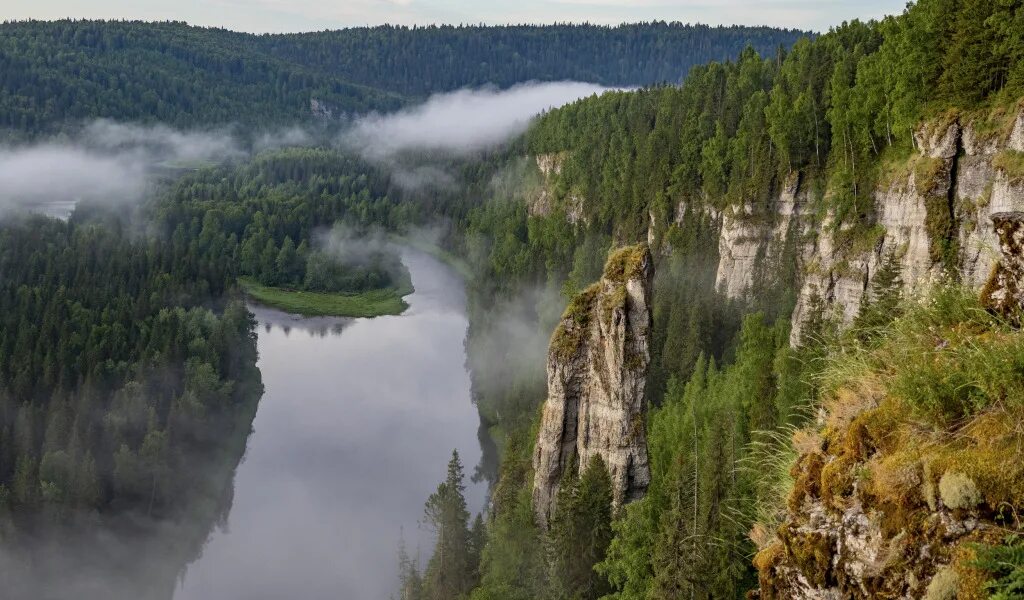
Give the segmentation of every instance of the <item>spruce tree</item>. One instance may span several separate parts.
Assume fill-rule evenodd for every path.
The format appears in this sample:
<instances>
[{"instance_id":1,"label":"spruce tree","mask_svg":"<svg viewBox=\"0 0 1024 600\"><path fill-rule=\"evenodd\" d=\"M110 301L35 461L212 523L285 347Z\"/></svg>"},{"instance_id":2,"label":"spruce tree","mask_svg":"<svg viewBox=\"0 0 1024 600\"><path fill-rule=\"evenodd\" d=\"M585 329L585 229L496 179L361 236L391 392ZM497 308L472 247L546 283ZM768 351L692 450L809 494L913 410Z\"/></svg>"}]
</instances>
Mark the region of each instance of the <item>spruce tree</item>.
<instances>
[{"instance_id":1,"label":"spruce tree","mask_svg":"<svg viewBox=\"0 0 1024 600\"><path fill-rule=\"evenodd\" d=\"M890 252L883 261L881 266L871 281L870 289L862 301L858 314L853 323L853 328L860 340L864 342L868 342L877 337L881 330L899 316L899 308L902 295L903 282L900 276L901 266L897 258Z\"/></svg>"},{"instance_id":2,"label":"spruce tree","mask_svg":"<svg viewBox=\"0 0 1024 600\"><path fill-rule=\"evenodd\" d=\"M473 560L473 551L469 526L469 514L464 496L464 471L457 451L453 450L452 457L448 464L447 477L429 498L425 506L425 523L435 532L437 539L434 552L424 575L424 597L428 600L453 600L467 596L476 581L474 576L477 566Z\"/></svg>"},{"instance_id":3,"label":"spruce tree","mask_svg":"<svg viewBox=\"0 0 1024 600\"><path fill-rule=\"evenodd\" d=\"M422 600L423 596L423 583L422 578L419 572L418 561L411 558L408 554L403 533L400 537L398 555L399 577L399 592L397 600Z\"/></svg>"},{"instance_id":4,"label":"spruce tree","mask_svg":"<svg viewBox=\"0 0 1024 600\"><path fill-rule=\"evenodd\" d=\"M610 591L607 580L595 570L594 566L604 560L612 537L612 493L611 480L605 464L600 455L596 455L591 458L585 471L577 480L566 482L559 491L556 508L549 534L551 561L550 585L552 597L557 599L596 600Z\"/></svg>"}]
</instances>

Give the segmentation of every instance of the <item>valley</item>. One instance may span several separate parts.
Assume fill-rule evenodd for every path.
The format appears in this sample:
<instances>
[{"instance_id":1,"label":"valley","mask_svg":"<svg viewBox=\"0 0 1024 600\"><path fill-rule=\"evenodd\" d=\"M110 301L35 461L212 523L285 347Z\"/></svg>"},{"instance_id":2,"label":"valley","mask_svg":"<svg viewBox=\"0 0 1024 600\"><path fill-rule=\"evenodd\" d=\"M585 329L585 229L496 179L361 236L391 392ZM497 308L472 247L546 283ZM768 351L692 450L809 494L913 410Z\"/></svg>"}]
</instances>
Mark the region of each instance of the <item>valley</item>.
<instances>
[{"instance_id":1,"label":"valley","mask_svg":"<svg viewBox=\"0 0 1024 600\"><path fill-rule=\"evenodd\" d=\"M654 22L617 25L368 27L299 34L254 35L175 22L29 21L0 24L0 574L11 576L14 597L175 599L277 597L425 600L1012 599L1024 594L1024 472L1016 458L1024 441L1024 266L1024 5L1018 0L918 0L883 18L839 22L826 32ZM154 175L166 163L191 167Z\"/></svg>"}]
</instances>

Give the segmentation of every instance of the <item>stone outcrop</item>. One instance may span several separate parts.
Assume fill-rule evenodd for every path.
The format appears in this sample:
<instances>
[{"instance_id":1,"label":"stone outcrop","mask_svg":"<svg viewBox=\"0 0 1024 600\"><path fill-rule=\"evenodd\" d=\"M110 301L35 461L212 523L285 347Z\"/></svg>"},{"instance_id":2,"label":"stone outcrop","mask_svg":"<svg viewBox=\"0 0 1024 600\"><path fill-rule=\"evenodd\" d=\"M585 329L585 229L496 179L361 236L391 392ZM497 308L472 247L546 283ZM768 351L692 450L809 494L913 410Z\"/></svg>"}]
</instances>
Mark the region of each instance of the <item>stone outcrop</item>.
<instances>
[{"instance_id":1,"label":"stone outcrop","mask_svg":"<svg viewBox=\"0 0 1024 600\"><path fill-rule=\"evenodd\" d=\"M310 100L309 107L311 115L318 119L329 120L334 119L334 110L325 102L316 98L311 98Z\"/></svg>"},{"instance_id":2,"label":"stone outcrop","mask_svg":"<svg viewBox=\"0 0 1024 600\"><path fill-rule=\"evenodd\" d=\"M997 235L989 225L993 215L1006 212L1024 211L1024 182L1010 176L998 167L998 158L1003 152L1024 152L1024 111L1017 115L1009 134L1005 137L981 136L973 126L965 127L963 135L964 156L960 157L957 181L956 195L958 202L959 242L961 253L960 271L964 281L976 287L982 286L987 280L994 265L1001 257Z\"/></svg>"},{"instance_id":3,"label":"stone outcrop","mask_svg":"<svg viewBox=\"0 0 1024 600\"><path fill-rule=\"evenodd\" d=\"M645 432L645 385L650 358L652 255L646 244L619 249L610 256L600 281L576 296L570 304L552 338L547 359L548 396L543 408L542 420L533 458L534 479L533 502L539 523L546 526L553 513L559 487L564 477L580 473L594 455L600 455L608 467L613 486L613 502L617 506L643 496L650 481Z\"/></svg>"},{"instance_id":4,"label":"stone outcrop","mask_svg":"<svg viewBox=\"0 0 1024 600\"><path fill-rule=\"evenodd\" d=\"M886 396L885 390L870 379L849 384L827 400L818 422L793 436L799 456L791 471L794 482L782 521L772 530L764 524L751 533L760 548L754 562L759 574L759 590L750 596L764 600L866 600L878 598L984 598L977 588L987 578L974 567L974 548L979 544L998 544L1004 539L1011 507L1020 502L1024 467L1006 460L1024 440L1014 421L998 410L983 413L951 435L928 428L907 412L905 405Z\"/></svg>"},{"instance_id":5,"label":"stone outcrop","mask_svg":"<svg viewBox=\"0 0 1024 600\"><path fill-rule=\"evenodd\" d=\"M573 224L585 221L583 210L583 197L575 191L571 191L563 198L557 199L554 190L558 177L561 173L566 156L564 153L539 154L535 158L537 168L541 176L540 184L534 193L527 200L527 211L530 216L548 216L557 208L564 209L566 220Z\"/></svg>"},{"instance_id":6,"label":"stone outcrop","mask_svg":"<svg viewBox=\"0 0 1024 600\"><path fill-rule=\"evenodd\" d=\"M993 213L992 220L1002 253L1002 258L993 269L989 279L982 291L981 299L986 308L1004 316L1017 317L1024 308L1024 243L1024 212Z\"/></svg>"}]
</instances>

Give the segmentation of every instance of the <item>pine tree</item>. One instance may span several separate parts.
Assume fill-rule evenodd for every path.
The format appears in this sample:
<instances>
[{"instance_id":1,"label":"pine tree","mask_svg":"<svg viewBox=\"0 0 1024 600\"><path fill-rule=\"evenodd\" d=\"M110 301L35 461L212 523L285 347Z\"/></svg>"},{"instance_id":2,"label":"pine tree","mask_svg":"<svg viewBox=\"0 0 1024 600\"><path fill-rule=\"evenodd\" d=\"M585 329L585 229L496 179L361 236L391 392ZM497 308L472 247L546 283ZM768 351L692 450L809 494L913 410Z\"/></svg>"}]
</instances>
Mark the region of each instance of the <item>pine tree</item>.
<instances>
[{"instance_id":1,"label":"pine tree","mask_svg":"<svg viewBox=\"0 0 1024 600\"><path fill-rule=\"evenodd\" d=\"M697 592L697 582L706 562L703 551L707 540L701 540L698 528L698 508L694 494L697 483L694 478L693 465L680 454L672 471L669 486L669 508L662 516L652 552L652 562L655 575L650 596L652 600L693 598Z\"/></svg>"},{"instance_id":2,"label":"pine tree","mask_svg":"<svg viewBox=\"0 0 1024 600\"><path fill-rule=\"evenodd\" d=\"M903 283L900 275L901 267L899 260L894 254L890 253L885 258L881 266L872 279L869 292L862 301L858 314L853 323L853 329L862 341L867 342L875 338L884 327L899 316L899 308L902 296Z\"/></svg>"},{"instance_id":3,"label":"pine tree","mask_svg":"<svg viewBox=\"0 0 1024 600\"><path fill-rule=\"evenodd\" d=\"M611 480L605 464L600 455L594 455L583 474L576 480L566 482L559 491L556 507L549 534L551 561L550 585L553 599L596 600L610 591L607 580L595 570L595 566L604 560L612 537L612 493Z\"/></svg>"},{"instance_id":4,"label":"pine tree","mask_svg":"<svg viewBox=\"0 0 1024 600\"><path fill-rule=\"evenodd\" d=\"M297 283L301 274L302 266L301 267L299 256L294 243L290 237L286 237L278 254L275 263L279 282L286 285L293 285Z\"/></svg>"},{"instance_id":5,"label":"pine tree","mask_svg":"<svg viewBox=\"0 0 1024 600\"><path fill-rule=\"evenodd\" d=\"M469 514L464 496L464 471L457 451L453 450L452 457L448 464L447 476L428 500L425 507L425 522L435 533L437 537L435 548L424 575L424 597L428 600L453 600L467 596L475 582L474 572L477 568L472 558L473 551L469 526Z\"/></svg>"},{"instance_id":6,"label":"pine tree","mask_svg":"<svg viewBox=\"0 0 1024 600\"><path fill-rule=\"evenodd\" d=\"M398 555L399 577L399 594L397 600L422 600L423 596L423 582L419 570L418 561L411 558L407 551L403 532L400 536Z\"/></svg>"}]
</instances>

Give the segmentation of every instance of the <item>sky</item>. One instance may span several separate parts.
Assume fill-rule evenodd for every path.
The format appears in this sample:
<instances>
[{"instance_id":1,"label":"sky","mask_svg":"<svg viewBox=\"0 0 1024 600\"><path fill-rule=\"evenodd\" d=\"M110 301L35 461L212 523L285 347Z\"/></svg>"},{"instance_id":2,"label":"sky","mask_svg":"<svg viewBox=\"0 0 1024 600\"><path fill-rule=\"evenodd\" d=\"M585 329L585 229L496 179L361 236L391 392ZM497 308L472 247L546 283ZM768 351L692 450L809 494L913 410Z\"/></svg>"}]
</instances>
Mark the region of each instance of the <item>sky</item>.
<instances>
[{"instance_id":1,"label":"sky","mask_svg":"<svg viewBox=\"0 0 1024 600\"><path fill-rule=\"evenodd\" d=\"M658 20L722 24L763 25L825 31L831 26L853 18L868 19L901 12L907 0L4 0L0 16L4 20L78 18L103 18L186 21L192 24L259 33L311 31L387 23L397 24L478 23L493 24L516 23L587 22L606 24Z\"/></svg>"}]
</instances>

